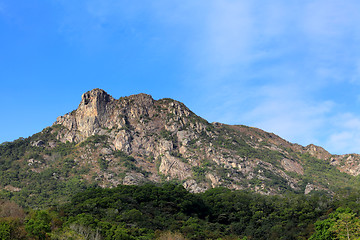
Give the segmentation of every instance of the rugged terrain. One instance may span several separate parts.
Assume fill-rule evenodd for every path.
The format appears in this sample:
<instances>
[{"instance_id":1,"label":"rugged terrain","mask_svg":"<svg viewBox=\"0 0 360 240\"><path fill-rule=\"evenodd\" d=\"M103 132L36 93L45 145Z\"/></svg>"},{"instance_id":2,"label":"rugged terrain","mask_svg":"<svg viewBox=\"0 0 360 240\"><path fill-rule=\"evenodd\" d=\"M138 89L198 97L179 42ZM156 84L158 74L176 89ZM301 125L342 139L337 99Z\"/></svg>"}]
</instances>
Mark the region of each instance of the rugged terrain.
<instances>
[{"instance_id":1,"label":"rugged terrain","mask_svg":"<svg viewBox=\"0 0 360 240\"><path fill-rule=\"evenodd\" d=\"M340 155L332 155L322 148L314 145L302 146L287 141L274 134L255 128L239 125L228 125L220 123L209 123L189 110L183 103L170 99L155 100L149 95L141 94L115 99L103 90L95 89L83 94L81 101L77 109L58 118L52 126L26 139L20 139L10 143L0 144L1 178L0 186L3 195L23 199L32 194L50 194L61 189L68 189L61 195L65 195L73 188L79 189L84 188L89 184L97 184L103 187L110 187L122 184L138 184L146 182L176 181L192 192L202 192L210 188L222 186L232 189L247 189L266 194L277 194L289 191L307 194L314 190L331 193L343 187L359 188L358 180L360 156L356 154ZM57 187L51 188L52 182L56 182ZM36 186L42 190L35 190Z\"/></svg>"}]
</instances>

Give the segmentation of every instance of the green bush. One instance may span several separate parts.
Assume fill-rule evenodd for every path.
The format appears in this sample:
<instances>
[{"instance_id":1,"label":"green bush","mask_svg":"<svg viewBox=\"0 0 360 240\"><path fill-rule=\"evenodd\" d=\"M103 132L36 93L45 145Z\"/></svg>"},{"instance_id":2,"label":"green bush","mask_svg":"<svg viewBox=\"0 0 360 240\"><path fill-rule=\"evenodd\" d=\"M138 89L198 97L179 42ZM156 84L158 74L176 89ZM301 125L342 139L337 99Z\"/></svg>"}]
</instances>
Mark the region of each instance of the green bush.
<instances>
[{"instance_id":1,"label":"green bush","mask_svg":"<svg viewBox=\"0 0 360 240\"><path fill-rule=\"evenodd\" d=\"M25 227L26 231L28 232L29 236L33 237L36 239L46 239L47 235L51 230L51 218L47 211L41 210L39 211L35 211L35 212L31 214L30 218L26 220Z\"/></svg>"},{"instance_id":2,"label":"green bush","mask_svg":"<svg viewBox=\"0 0 360 240\"><path fill-rule=\"evenodd\" d=\"M3 240L10 240L11 238L11 226L6 222L0 222L0 239Z\"/></svg>"}]
</instances>

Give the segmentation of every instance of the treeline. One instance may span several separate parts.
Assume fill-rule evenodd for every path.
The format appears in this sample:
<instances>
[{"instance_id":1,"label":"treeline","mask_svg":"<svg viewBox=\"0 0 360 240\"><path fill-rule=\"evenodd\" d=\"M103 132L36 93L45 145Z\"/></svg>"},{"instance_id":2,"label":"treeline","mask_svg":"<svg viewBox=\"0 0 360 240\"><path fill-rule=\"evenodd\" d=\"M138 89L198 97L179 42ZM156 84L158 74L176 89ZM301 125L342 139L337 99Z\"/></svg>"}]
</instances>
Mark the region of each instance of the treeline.
<instances>
[{"instance_id":1,"label":"treeline","mask_svg":"<svg viewBox=\"0 0 360 240\"><path fill-rule=\"evenodd\" d=\"M111 189L93 188L78 194L67 204L44 210L25 210L17 204L5 200L0 203L0 240L12 239L128 239L132 240L141 239L264 239L342 239L342 236L351 238L360 237L360 223L358 216L360 209L360 194L350 194L346 192L331 198L318 194L313 194L309 196L300 195L266 196L244 191L234 191L224 188L215 188L200 194L189 193L181 185L171 184L166 184L162 186L149 185L137 186L120 186Z\"/></svg>"}]
</instances>

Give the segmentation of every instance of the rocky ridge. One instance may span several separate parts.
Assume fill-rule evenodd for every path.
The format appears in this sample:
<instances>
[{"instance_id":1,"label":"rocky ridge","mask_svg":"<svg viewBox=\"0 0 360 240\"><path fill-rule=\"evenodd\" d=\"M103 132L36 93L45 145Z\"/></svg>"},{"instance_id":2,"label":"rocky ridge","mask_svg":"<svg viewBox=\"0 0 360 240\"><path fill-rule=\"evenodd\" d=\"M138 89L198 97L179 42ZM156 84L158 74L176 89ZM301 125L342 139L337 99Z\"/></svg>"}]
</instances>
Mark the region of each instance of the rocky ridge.
<instances>
[{"instance_id":1,"label":"rocky ridge","mask_svg":"<svg viewBox=\"0 0 360 240\"><path fill-rule=\"evenodd\" d=\"M327 189L318 182L310 183L301 180L306 168L302 156L306 154L315 158L327 161L342 171L352 175L358 175L360 171L358 155L334 156L322 148L314 145L302 146L288 142L276 135L255 128L238 125L234 126L218 123L210 123L191 112L183 103L170 99L154 100L150 95L141 94L115 99L101 89L95 89L83 94L78 108L72 112L58 118L54 125L62 127L55 133L58 141L80 144L95 136L102 136L105 142L92 148L84 144L82 148L78 148L74 158L79 165L96 164L96 159L104 159L108 167L102 170L97 167L92 167L91 173L102 186L113 186L119 184L136 184L146 181L160 182L164 180L175 180L181 182L184 187L194 192L201 192L212 187L223 186L233 189L251 189L266 194L273 194L281 192L285 188L308 193L310 189ZM132 157L132 169L119 167L119 161L115 156L118 151ZM114 177L121 171L121 177ZM274 178L279 180L274 185Z\"/></svg>"},{"instance_id":2,"label":"rocky ridge","mask_svg":"<svg viewBox=\"0 0 360 240\"><path fill-rule=\"evenodd\" d=\"M324 191L331 194L338 189L346 187L360 187L356 177L360 172L360 154L332 155L323 148L311 144L305 147L291 143L274 134L256 128L239 125L230 125L219 123L210 123L195 114L182 103L171 99L154 100L149 94L139 94L115 99L103 90L95 89L83 94L78 109L57 118L53 125L26 139L0 145L0 158L2 170L0 174L0 188L8 194L26 198L33 191L43 195L44 182L48 183L45 194L49 195L56 185L59 192L57 196L62 196L66 199L68 189L75 185L79 189L83 188L85 183L96 184L102 187L113 187L123 183L129 185L150 182L160 183L174 180L192 192L202 192L207 189L220 186L232 189L246 189L265 194L280 194L287 191L309 194L314 191ZM32 201L38 201L35 193Z\"/></svg>"}]
</instances>

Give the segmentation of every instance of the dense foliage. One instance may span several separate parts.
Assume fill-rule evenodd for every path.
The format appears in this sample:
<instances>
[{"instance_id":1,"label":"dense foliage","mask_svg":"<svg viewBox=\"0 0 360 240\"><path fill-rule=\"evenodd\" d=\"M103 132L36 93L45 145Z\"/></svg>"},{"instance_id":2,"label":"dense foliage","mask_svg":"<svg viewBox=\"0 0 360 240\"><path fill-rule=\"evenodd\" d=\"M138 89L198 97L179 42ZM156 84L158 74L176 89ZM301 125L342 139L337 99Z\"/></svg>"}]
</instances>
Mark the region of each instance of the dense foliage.
<instances>
[{"instance_id":1,"label":"dense foliage","mask_svg":"<svg viewBox=\"0 0 360 240\"><path fill-rule=\"evenodd\" d=\"M86 169L78 167L72 155L75 147L74 143L62 143L56 140L57 130L62 126L54 125L26 139L21 138L12 142L7 142L0 144L0 189L1 187L0 195L4 198L13 200L20 203L25 206L34 208L41 207L46 207L66 201L73 195L92 186L80 176ZM54 148L51 149L35 146L32 143L40 141L44 144L54 143Z\"/></svg>"},{"instance_id":2,"label":"dense foliage","mask_svg":"<svg viewBox=\"0 0 360 240\"><path fill-rule=\"evenodd\" d=\"M94 188L86 190L74 196L69 203L44 210L32 210L28 209L26 215L21 207L9 201L2 201L0 205L0 239L310 239L343 239L344 236L353 239L360 237L360 221L358 217L360 210L360 194L350 194L343 192L332 199L318 194L314 194L310 196L300 195L266 196L244 191L234 191L224 188L217 188L209 190L201 194L194 194L187 191L180 185L172 184L167 184L160 186L151 185L135 186L128 186L120 185L113 189Z\"/></svg>"}]
</instances>

